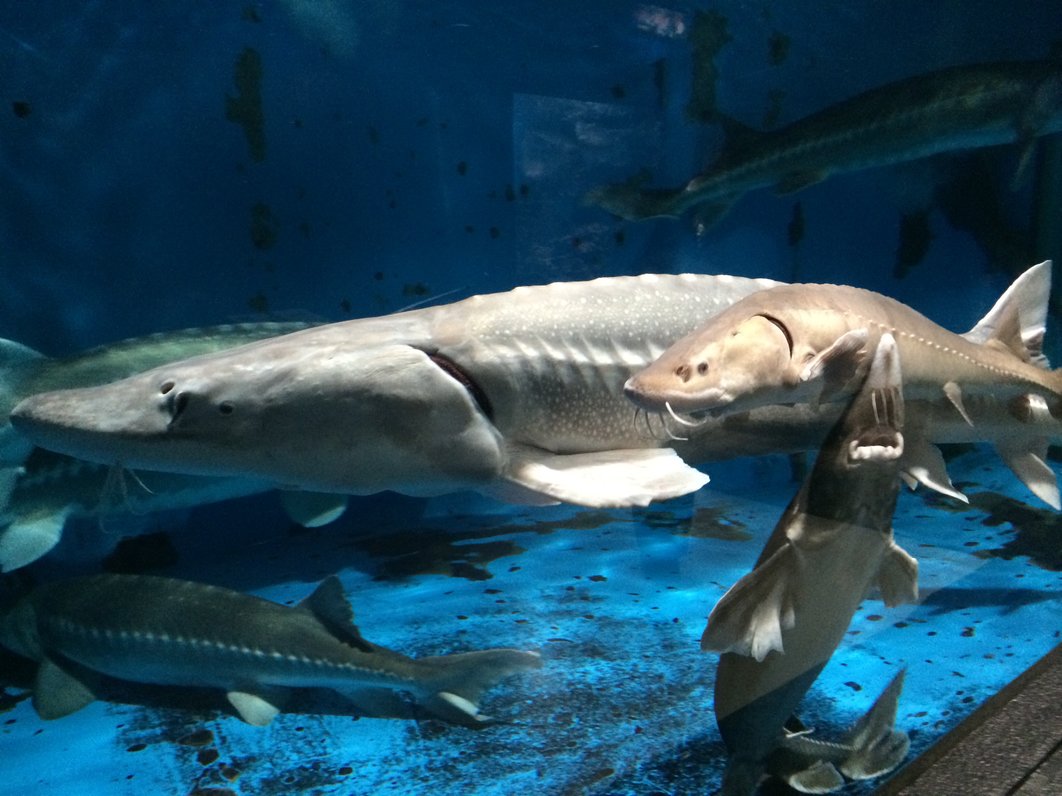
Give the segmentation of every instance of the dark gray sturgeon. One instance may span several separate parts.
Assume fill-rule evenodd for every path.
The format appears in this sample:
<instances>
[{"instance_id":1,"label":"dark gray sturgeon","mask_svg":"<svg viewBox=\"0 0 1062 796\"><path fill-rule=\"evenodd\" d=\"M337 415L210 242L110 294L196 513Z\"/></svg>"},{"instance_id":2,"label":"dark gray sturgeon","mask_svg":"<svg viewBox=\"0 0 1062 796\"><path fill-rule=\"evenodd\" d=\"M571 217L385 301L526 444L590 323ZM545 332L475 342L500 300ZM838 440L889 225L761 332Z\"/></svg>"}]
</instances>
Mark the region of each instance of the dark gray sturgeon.
<instances>
[{"instance_id":1,"label":"dark gray sturgeon","mask_svg":"<svg viewBox=\"0 0 1062 796\"><path fill-rule=\"evenodd\" d=\"M288 607L221 587L161 577L105 574L40 585L0 618L0 644L39 663L32 702L42 719L58 718L80 709L95 699L93 685L99 674L139 683L221 688L243 720L257 726L271 722L287 689L306 687L331 689L356 701L368 690L388 689L408 693L427 710L450 721L475 724L487 720L478 710L480 695L504 677L542 665L538 653L511 649L496 649L414 659L364 640L353 621L353 614L337 578L329 577L297 607Z\"/></svg>"},{"instance_id":2,"label":"dark gray sturgeon","mask_svg":"<svg viewBox=\"0 0 1062 796\"><path fill-rule=\"evenodd\" d=\"M892 729L903 676L898 676L860 724L839 744L823 744L805 734L790 735L783 726L840 643L860 603L876 585L887 605L917 601L917 562L893 540L892 519L900 487L900 464L904 450L904 401L898 345L890 333L884 333L878 343L868 375L823 444L811 475L785 511L752 572L737 582L712 610L702 641L702 649L721 652L715 686L715 715L730 756L723 792L729 796L752 794L764 770L782 776L799 791L823 793L843 785L843 775L860 779L880 775L898 765L908 750L908 736Z\"/></svg>"},{"instance_id":3,"label":"dark gray sturgeon","mask_svg":"<svg viewBox=\"0 0 1062 796\"><path fill-rule=\"evenodd\" d=\"M643 189L635 180L593 189L587 200L631 221L661 216L677 217L693 207L701 208L700 223L708 225L722 216L728 207L749 191L772 185L779 194L794 192L834 175L910 161L945 152L1012 143L1023 146L1021 173L1037 137L1062 130L1062 63L1055 61L1025 61L963 65L918 75L877 87L813 113L777 130L743 136L745 140L727 148L705 173L693 178L686 186L670 189Z\"/></svg>"}]
</instances>

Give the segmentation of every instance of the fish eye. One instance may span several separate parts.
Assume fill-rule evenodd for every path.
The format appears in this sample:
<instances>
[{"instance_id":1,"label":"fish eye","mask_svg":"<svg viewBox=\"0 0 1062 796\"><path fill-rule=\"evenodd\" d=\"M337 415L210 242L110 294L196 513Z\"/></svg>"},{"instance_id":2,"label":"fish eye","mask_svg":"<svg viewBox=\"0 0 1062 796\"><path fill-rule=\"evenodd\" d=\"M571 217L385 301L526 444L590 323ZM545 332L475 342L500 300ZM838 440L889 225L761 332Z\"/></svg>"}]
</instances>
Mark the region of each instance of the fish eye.
<instances>
[{"instance_id":1,"label":"fish eye","mask_svg":"<svg viewBox=\"0 0 1062 796\"><path fill-rule=\"evenodd\" d=\"M699 375L704 376L708 372L709 366L706 361L701 361L697 366L697 371Z\"/></svg>"},{"instance_id":2,"label":"fish eye","mask_svg":"<svg viewBox=\"0 0 1062 796\"><path fill-rule=\"evenodd\" d=\"M160 385L160 394L166 395L172 391L175 386L175 381L169 380Z\"/></svg>"},{"instance_id":3,"label":"fish eye","mask_svg":"<svg viewBox=\"0 0 1062 796\"><path fill-rule=\"evenodd\" d=\"M234 412L235 408L234 404L229 401L223 401L218 405L218 409L219 413L226 416L230 415Z\"/></svg>"}]
</instances>

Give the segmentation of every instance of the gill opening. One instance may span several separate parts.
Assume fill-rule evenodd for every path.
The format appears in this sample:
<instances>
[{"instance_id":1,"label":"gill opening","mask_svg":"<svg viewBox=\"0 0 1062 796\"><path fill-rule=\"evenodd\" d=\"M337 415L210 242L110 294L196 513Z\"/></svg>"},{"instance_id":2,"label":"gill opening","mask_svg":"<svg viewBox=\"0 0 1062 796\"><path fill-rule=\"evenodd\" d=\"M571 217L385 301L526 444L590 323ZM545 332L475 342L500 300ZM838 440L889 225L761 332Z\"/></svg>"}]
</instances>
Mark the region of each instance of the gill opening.
<instances>
[{"instance_id":1,"label":"gill opening","mask_svg":"<svg viewBox=\"0 0 1062 796\"><path fill-rule=\"evenodd\" d=\"M451 359L437 352L424 351L431 361L465 388L483 413L489 420L493 421L493 409L490 401L486 393L478 383L461 367Z\"/></svg>"},{"instance_id":2,"label":"gill opening","mask_svg":"<svg viewBox=\"0 0 1062 796\"><path fill-rule=\"evenodd\" d=\"M782 332L786 340L789 351L790 357L792 357L794 349L794 342L791 334L786 325L781 320L770 315L764 314L761 313L759 316L770 322Z\"/></svg>"}]
</instances>

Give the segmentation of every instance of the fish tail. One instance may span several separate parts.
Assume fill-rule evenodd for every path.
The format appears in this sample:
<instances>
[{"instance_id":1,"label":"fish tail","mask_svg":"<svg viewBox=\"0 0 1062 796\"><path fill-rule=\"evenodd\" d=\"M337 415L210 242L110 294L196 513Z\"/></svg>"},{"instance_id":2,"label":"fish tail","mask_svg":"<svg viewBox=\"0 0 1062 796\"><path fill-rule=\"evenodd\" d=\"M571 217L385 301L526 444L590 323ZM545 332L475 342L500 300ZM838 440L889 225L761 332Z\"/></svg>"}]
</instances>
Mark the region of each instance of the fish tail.
<instances>
[{"instance_id":1,"label":"fish tail","mask_svg":"<svg viewBox=\"0 0 1062 796\"><path fill-rule=\"evenodd\" d=\"M16 404L29 394L33 378L48 360L43 355L28 347L16 342L0 338L0 467L11 465L20 465L31 449L12 428L9 419L10 413Z\"/></svg>"},{"instance_id":2,"label":"fish tail","mask_svg":"<svg viewBox=\"0 0 1062 796\"><path fill-rule=\"evenodd\" d=\"M894 729L899 697L903 685L905 670L901 670L881 694L870 709L849 732L844 740L845 745L851 745L852 752L840 766L841 771L850 779L866 779L882 775L892 770L901 763L909 750L909 739L906 733Z\"/></svg>"},{"instance_id":3,"label":"fish tail","mask_svg":"<svg viewBox=\"0 0 1062 796\"><path fill-rule=\"evenodd\" d=\"M480 724L491 721L490 717L479 712L479 702L483 694L500 681L515 674L541 667L541 656L536 652L502 648L419 659L418 664L428 670L425 685L427 696L423 701L424 706L433 713L447 720L464 724Z\"/></svg>"}]
</instances>

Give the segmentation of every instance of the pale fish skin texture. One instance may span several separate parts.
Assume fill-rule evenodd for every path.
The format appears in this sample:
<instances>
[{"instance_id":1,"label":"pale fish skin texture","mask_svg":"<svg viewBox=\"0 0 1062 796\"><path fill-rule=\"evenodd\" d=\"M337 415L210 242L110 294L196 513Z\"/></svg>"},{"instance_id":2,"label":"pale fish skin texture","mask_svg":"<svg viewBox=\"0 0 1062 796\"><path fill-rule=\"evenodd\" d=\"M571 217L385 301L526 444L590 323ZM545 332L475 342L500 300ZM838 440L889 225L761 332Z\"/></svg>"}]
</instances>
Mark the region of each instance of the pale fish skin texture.
<instances>
[{"instance_id":1,"label":"pale fish skin texture","mask_svg":"<svg viewBox=\"0 0 1062 796\"><path fill-rule=\"evenodd\" d=\"M1062 440L1062 371L1049 369L1042 351L1047 304L1050 294L1050 261L1044 261L1021 274L976 327L965 334L952 333L900 302L871 291L843 285L789 284L757 292L708 319L665 351L654 363L628 380L624 391L636 405L649 412L720 416L782 405L819 407L848 400L858 385L883 334L893 335L904 363L904 395L909 411L905 476L958 496L947 479L939 455L928 443L972 440L993 442L1006 463L1036 495L1058 510L1060 504L1056 478L1045 462L1048 442ZM940 406L951 406L950 421Z\"/></svg>"},{"instance_id":2,"label":"pale fish skin texture","mask_svg":"<svg viewBox=\"0 0 1062 796\"><path fill-rule=\"evenodd\" d=\"M311 324L296 322L260 322L188 329L158 333L99 346L73 356L53 359L11 340L0 340L0 571L7 572L28 565L53 549L60 542L66 522L73 517L92 517L100 520L192 506L255 494L271 489L273 485L265 480L244 477L218 478L160 473L144 477L123 476L109 467L37 449L10 426L9 413L16 403L28 395L49 390L97 385L123 378L164 363L217 351L306 328ZM307 526L324 525L342 514L347 500L343 496L308 493L286 494L281 497L293 520ZM100 533L101 555L118 540Z\"/></svg>"},{"instance_id":3,"label":"pale fish skin texture","mask_svg":"<svg viewBox=\"0 0 1062 796\"><path fill-rule=\"evenodd\" d=\"M720 652L713 709L730 757L724 788L726 795L751 794L765 771L785 777L795 787L815 785L830 790L843 784L843 777L866 778L882 774L899 764L908 749L907 735L892 730L901 682L895 682L871 712L832 750L801 736L799 749L783 726L842 640L860 603L877 586L887 605L918 601L917 562L893 540L892 519L900 486L899 468L904 446L904 403L898 346L887 332L877 347L869 373L821 448L811 475L784 512L752 572L737 582L712 610L702 640L702 649Z\"/></svg>"},{"instance_id":4,"label":"pale fish skin texture","mask_svg":"<svg viewBox=\"0 0 1062 796\"><path fill-rule=\"evenodd\" d=\"M688 274L621 277L529 287L391 315L332 324L161 367L105 386L41 393L19 403L11 420L34 444L91 461L190 474L260 478L284 487L353 494L390 490L413 495L437 495L469 488L515 502L567 502L592 506L638 505L695 491L708 479L676 456L662 430L649 428L623 397L622 384L706 316L753 292L778 284L770 280Z\"/></svg>"},{"instance_id":5,"label":"pale fish skin texture","mask_svg":"<svg viewBox=\"0 0 1062 796\"><path fill-rule=\"evenodd\" d=\"M964 65L918 75L874 88L798 120L777 130L759 134L745 132L728 146L707 171L678 188L643 188L638 180L599 187L589 193L586 200L628 220L678 216L695 208L702 228L712 225L746 192L772 186L780 195L795 192L835 175L911 161L942 153L1016 142L1023 149L1016 179L1025 175L1036 139L1062 130L1062 68L1057 61L1023 61Z\"/></svg>"},{"instance_id":6,"label":"pale fish skin texture","mask_svg":"<svg viewBox=\"0 0 1062 796\"><path fill-rule=\"evenodd\" d=\"M353 614L337 578L328 578L299 606L289 607L221 587L155 576L106 574L81 577L39 585L0 618L0 644L39 663L32 702L43 719L55 719L73 712L94 701L99 674L144 684L220 688L243 720L260 727L272 721L292 688L328 688L358 704L381 689L407 694L430 713L456 723L479 724L491 720L477 708L482 694L504 678L542 666L537 652L501 648L414 659L365 640L353 622Z\"/></svg>"}]
</instances>

